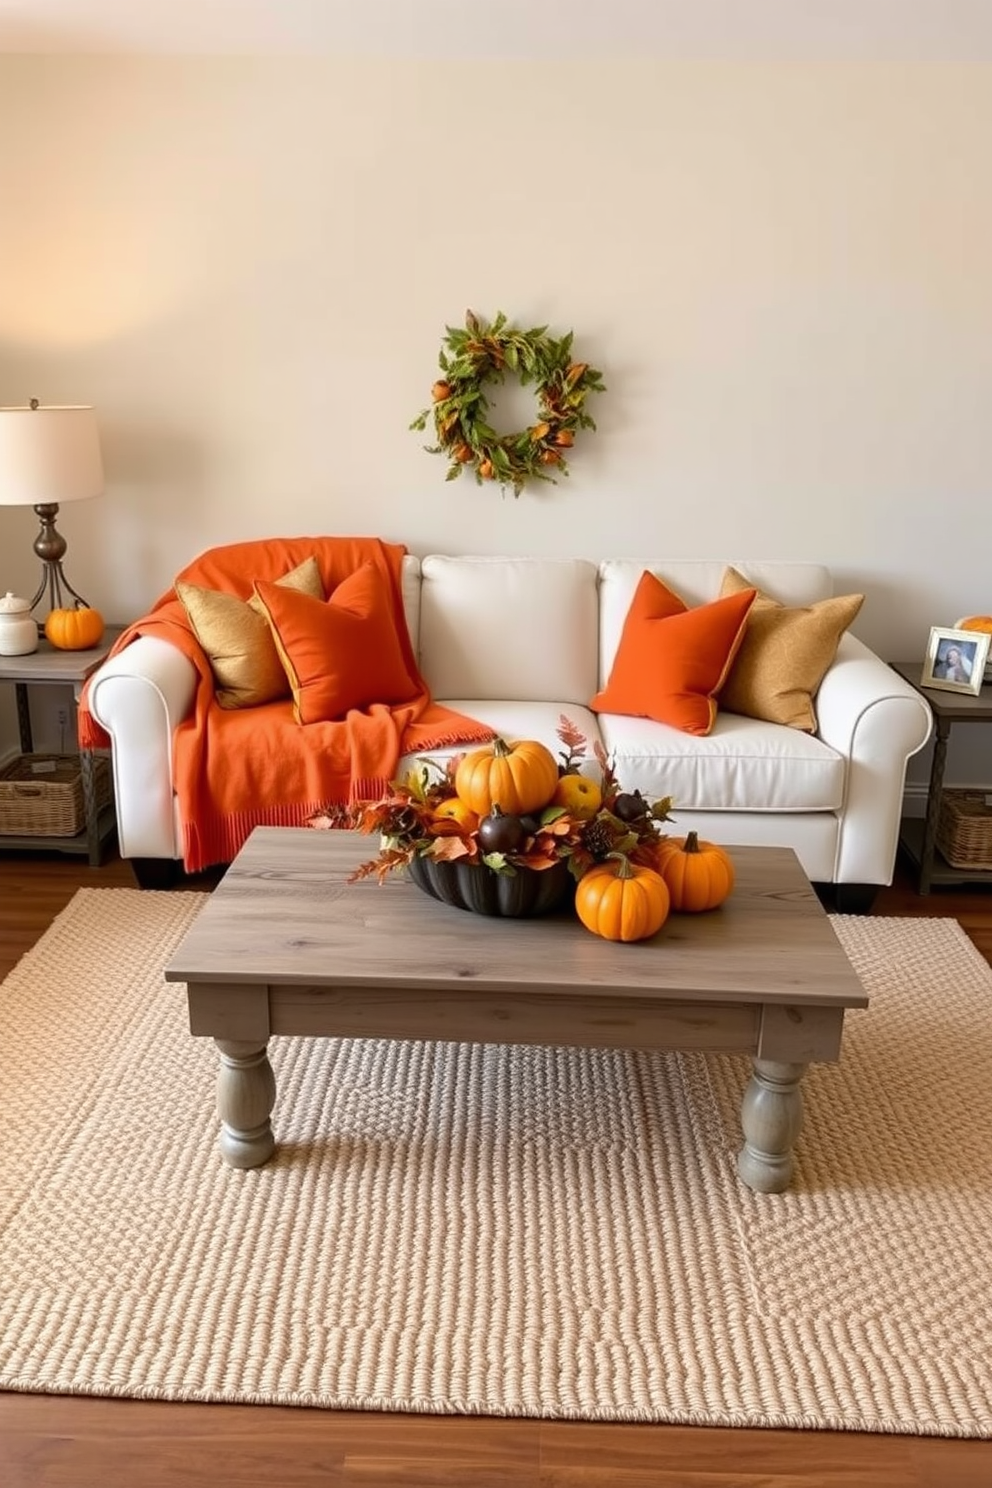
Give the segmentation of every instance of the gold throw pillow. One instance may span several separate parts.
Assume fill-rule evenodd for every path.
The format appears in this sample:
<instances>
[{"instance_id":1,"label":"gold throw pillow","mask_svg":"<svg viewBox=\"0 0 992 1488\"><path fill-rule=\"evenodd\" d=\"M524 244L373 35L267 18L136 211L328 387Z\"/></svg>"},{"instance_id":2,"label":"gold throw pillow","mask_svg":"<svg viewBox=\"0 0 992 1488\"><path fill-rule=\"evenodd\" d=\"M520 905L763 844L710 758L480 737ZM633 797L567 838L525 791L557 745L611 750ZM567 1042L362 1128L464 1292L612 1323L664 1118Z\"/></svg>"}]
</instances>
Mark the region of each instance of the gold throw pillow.
<instances>
[{"instance_id":1,"label":"gold throw pillow","mask_svg":"<svg viewBox=\"0 0 992 1488\"><path fill-rule=\"evenodd\" d=\"M719 694L720 709L814 733L817 727L814 699L822 681L835 656L842 635L855 618L865 599L862 593L830 598L806 607L787 607L759 590L748 615L743 641L738 649L727 680ZM735 569L728 566L722 580L721 597L755 587Z\"/></svg>"},{"instance_id":2,"label":"gold throw pillow","mask_svg":"<svg viewBox=\"0 0 992 1488\"><path fill-rule=\"evenodd\" d=\"M289 681L279 657L265 613L256 596L245 602L233 595L184 582L177 582L175 587L199 644L208 658L214 675L217 701L223 708L236 709L259 705L290 694ZM276 582L280 585L323 601L325 597L316 558L310 557Z\"/></svg>"}]
</instances>

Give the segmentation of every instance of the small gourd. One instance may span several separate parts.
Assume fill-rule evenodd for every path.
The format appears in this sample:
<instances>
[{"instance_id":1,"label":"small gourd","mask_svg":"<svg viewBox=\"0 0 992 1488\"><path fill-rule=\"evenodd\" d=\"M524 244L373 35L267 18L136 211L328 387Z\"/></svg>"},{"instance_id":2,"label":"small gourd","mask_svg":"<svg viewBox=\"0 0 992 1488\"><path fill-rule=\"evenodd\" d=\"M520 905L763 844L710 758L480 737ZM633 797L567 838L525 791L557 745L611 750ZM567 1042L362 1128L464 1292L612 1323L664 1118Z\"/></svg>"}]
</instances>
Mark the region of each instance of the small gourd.
<instances>
[{"instance_id":1,"label":"small gourd","mask_svg":"<svg viewBox=\"0 0 992 1488\"><path fill-rule=\"evenodd\" d=\"M478 842L484 853L509 853L516 852L522 847L527 834L519 816L515 814L503 812L498 804L494 804L491 813L479 820L477 832Z\"/></svg>"},{"instance_id":2,"label":"small gourd","mask_svg":"<svg viewBox=\"0 0 992 1488\"><path fill-rule=\"evenodd\" d=\"M672 908L680 912L700 912L718 907L730 894L734 886L735 878L732 860L722 847L706 841L699 841L696 831L690 831L685 838L664 838L658 845L658 869L670 893Z\"/></svg>"},{"instance_id":3,"label":"small gourd","mask_svg":"<svg viewBox=\"0 0 992 1488\"><path fill-rule=\"evenodd\" d=\"M578 882L575 897L575 908L581 922L591 932L612 941L633 942L651 937L661 928L669 914L670 896L663 878L654 869L633 864L621 853L588 870Z\"/></svg>"},{"instance_id":4,"label":"small gourd","mask_svg":"<svg viewBox=\"0 0 992 1488\"><path fill-rule=\"evenodd\" d=\"M84 650L98 645L103 636L105 627L103 617L96 609L84 605L73 608L58 608L51 611L46 619L44 628L46 637L53 647L66 650Z\"/></svg>"},{"instance_id":5,"label":"small gourd","mask_svg":"<svg viewBox=\"0 0 992 1488\"><path fill-rule=\"evenodd\" d=\"M552 753L539 741L525 740L509 743L498 737L490 744L466 754L458 765L455 778L457 796L481 819L491 814L495 804L508 814L521 815L542 810L551 799L558 784L558 766Z\"/></svg>"}]
</instances>

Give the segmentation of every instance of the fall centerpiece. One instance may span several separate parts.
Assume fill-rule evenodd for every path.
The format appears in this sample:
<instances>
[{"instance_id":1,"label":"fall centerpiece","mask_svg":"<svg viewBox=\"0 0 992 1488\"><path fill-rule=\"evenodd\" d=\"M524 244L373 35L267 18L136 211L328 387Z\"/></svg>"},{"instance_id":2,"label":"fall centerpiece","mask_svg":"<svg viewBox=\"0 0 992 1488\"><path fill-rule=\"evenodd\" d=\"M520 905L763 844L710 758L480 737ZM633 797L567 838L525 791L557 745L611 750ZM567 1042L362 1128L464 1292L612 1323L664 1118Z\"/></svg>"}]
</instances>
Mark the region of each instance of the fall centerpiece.
<instances>
[{"instance_id":1,"label":"fall centerpiece","mask_svg":"<svg viewBox=\"0 0 992 1488\"><path fill-rule=\"evenodd\" d=\"M650 801L638 791L624 791L600 743L592 746L600 781L581 771L590 761L584 734L564 716L556 732L564 747L557 758L537 740L499 740L442 763L425 759L379 801L355 807L347 824L336 813L318 814L310 823L318 828L350 825L380 838L379 852L351 875L352 881L375 876L381 881L392 872L404 868L421 890L454 907L490 915L524 917L551 912L572 899L583 925L608 938L631 940L653 935L667 916L670 895L660 871L666 842L659 826L670 819L671 797Z\"/></svg>"}]
</instances>

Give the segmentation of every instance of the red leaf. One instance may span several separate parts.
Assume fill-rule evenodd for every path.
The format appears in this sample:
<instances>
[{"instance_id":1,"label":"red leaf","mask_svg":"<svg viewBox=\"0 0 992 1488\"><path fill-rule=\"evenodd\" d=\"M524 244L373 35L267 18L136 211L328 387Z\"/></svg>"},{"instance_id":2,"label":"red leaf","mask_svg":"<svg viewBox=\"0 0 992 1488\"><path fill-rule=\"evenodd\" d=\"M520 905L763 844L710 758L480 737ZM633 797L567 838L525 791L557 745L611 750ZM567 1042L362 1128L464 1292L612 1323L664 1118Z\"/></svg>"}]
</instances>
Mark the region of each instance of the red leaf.
<instances>
[{"instance_id":1,"label":"red leaf","mask_svg":"<svg viewBox=\"0 0 992 1488\"><path fill-rule=\"evenodd\" d=\"M559 718L559 724L556 731L559 740L571 749L577 749L586 745L587 741L586 737L572 720L562 713Z\"/></svg>"}]
</instances>

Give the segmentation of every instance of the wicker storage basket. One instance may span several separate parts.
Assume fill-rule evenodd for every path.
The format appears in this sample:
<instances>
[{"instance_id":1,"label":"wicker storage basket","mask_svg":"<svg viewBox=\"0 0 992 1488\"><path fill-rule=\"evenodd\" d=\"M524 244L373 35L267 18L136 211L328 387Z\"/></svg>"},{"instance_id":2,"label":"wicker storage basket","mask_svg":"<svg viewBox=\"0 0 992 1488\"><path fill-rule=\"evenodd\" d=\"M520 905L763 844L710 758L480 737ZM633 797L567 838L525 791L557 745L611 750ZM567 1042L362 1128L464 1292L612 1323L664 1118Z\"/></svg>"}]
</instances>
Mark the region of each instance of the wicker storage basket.
<instances>
[{"instance_id":1,"label":"wicker storage basket","mask_svg":"<svg viewBox=\"0 0 992 1488\"><path fill-rule=\"evenodd\" d=\"M0 835L57 836L73 836L84 830L85 818L80 761L78 755L24 754L0 768ZM110 762L103 755L93 758L97 807L101 809L109 803L111 794Z\"/></svg>"},{"instance_id":2,"label":"wicker storage basket","mask_svg":"<svg viewBox=\"0 0 992 1488\"><path fill-rule=\"evenodd\" d=\"M992 806L985 792L961 789L950 789L942 791L936 831L936 845L947 862L954 867L979 870L992 870Z\"/></svg>"}]
</instances>

